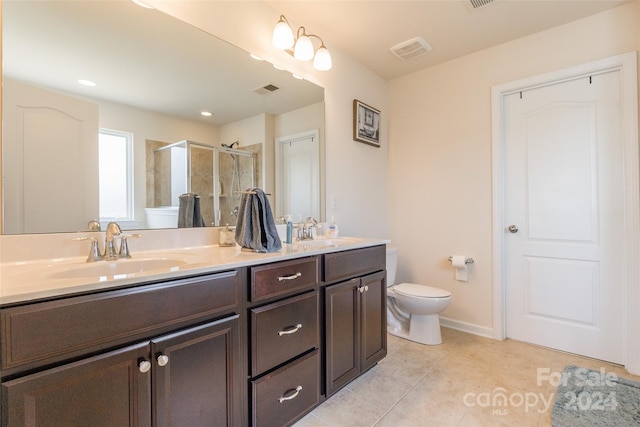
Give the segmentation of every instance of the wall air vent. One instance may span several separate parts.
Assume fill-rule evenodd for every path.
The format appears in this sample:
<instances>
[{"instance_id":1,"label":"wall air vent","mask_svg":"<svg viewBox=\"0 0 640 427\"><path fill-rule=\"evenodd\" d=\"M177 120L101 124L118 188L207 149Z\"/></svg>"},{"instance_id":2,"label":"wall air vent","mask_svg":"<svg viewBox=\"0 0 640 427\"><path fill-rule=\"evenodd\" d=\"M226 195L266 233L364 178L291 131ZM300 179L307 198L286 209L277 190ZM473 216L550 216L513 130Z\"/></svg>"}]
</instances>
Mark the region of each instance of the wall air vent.
<instances>
[{"instance_id":1,"label":"wall air vent","mask_svg":"<svg viewBox=\"0 0 640 427\"><path fill-rule=\"evenodd\" d=\"M264 95L265 95L273 92L279 90L279 87L276 86L272 84L268 84L264 86L256 89L253 91L259 94Z\"/></svg>"},{"instance_id":2,"label":"wall air vent","mask_svg":"<svg viewBox=\"0 0 640 427\"><path fill-rule=\"evenodd\" d=\"M398 44L390 48L390 51L397 57L402 60L406 60L413 59L429 52L433 49L427 41L420 37L417 37Z\"/></svg>"},{"instance_id":3,"label":"wall air vent","mask_svg":"<svg viewBox=\"0 0 640 427\"><path fill-rule=\"evenodd\" d=\"M471 11L475 11L479 9L484 8L496 2L498 0L465 0L464 2L469 10Z\"/></svg>"}]
</instances>

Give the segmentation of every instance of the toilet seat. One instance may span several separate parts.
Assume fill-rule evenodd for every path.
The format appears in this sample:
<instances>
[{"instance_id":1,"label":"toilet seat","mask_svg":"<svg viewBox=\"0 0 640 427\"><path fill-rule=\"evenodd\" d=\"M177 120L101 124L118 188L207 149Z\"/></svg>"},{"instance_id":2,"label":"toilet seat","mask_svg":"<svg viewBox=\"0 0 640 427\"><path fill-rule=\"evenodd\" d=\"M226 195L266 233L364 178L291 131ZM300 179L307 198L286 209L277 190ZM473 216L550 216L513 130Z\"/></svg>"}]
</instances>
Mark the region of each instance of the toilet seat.
<instances>
[{"instance_id":1,"label":"toilet seat","mask_svg":"<svg viewBox=\"0 0 640 427\"><path fill-rule=\"evenodd\" d=\"M408 297L421 298L446 298L451 296L451 292L441 289L425 285L416 284L410 283L402 283L393 287L394 292L398 294L403 295Z\"/></svg>"}]
</instances>

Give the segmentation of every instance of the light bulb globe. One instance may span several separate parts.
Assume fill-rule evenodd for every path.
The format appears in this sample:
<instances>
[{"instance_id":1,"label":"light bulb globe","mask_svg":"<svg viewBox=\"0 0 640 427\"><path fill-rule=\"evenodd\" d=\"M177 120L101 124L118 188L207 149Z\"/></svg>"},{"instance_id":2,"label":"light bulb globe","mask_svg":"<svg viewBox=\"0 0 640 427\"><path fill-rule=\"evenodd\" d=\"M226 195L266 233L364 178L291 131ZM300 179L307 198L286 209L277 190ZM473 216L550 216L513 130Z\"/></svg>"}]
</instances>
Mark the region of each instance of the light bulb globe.
<instances>
[{"instance_id":1,"label":"light bulb globe","mask_svg":"<svg viewBox=\"0 0 640 427\"><path fill-rule=\"evenodd\" d=\"M295 44L294 53L294 57L301 61L306 61L311 60L314 56L314 50L313 45L309 37L305 35L301 35L303 36L299 37Z\"/></svg>"},{"instance_id":2,"label":"light bulb globe","mask_svg":"<svg viewBox=\"0 0 640 427\"><path fill-rule=\"evenodd\" d=\"M289 25L281 18L274 28L272 42L275 47L282 50L290 49L294 44L294 38L293 33Z\"/></svg>"},{"instance_id":3,"label":"light bulb globe","mask_svg":"<svg viewBox=\"0 0 640 427\"><path fill-rule=\"evenodd\" d=\"M317 51L314 58L313 65L314 69L321 71L326 71L332 69L332 59L330 53L326 47L323 44Z\"/></svg>"}]
</instances>

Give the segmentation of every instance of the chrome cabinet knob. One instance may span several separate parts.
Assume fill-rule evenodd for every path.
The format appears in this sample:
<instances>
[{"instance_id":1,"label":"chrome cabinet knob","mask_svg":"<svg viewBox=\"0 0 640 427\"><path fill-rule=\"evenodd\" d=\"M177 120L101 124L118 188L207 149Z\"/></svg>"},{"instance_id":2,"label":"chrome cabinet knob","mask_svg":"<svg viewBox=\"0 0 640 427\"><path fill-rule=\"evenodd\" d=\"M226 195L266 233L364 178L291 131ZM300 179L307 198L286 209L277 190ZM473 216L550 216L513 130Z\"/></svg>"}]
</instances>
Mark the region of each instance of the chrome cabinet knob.
<instances>
[{"instance_id":1,"label":"chrome cabinet knob","mask_svg":"<svg viewBox=\"0 0 640 427\"><path fill-rule=\"evenodd\" d=\"M152 366L150 362L145 360L143 360L139 362L138 367L139 365L139 370L141 373L145 373L149 371L150 370Z\"/></svg>"},{"instance_id":2,"label":"chrome cabinet knob","mask_svg":"<svg viewBox=\"0 0 640 427\"><path fill-rule=\"evenodd\" d=\"M516 233L518 232L518 228L517 226L512 224L508 227L508 231L512 233Z\"/></svg>"},{"instance_id":3,"label":"chrome cabinet knob","mask_svg":"<svg viewBox=\"0 0 640 427\"><path fill-rule=\"evenodd\" d=\"M162 367L167 365L169 361L169 360L168 356L162 354L157 357L157 361L158 365Z\"/></svg>"}]
</instances>

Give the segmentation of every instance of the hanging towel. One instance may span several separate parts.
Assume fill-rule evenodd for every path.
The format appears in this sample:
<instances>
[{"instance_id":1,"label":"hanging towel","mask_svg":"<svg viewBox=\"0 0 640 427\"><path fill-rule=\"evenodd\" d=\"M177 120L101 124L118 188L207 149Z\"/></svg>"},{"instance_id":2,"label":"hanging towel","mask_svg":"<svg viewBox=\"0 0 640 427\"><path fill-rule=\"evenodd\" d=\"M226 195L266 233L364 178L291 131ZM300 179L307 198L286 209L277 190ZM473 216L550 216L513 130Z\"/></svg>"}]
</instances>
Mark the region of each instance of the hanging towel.
<instances>
[{"instance_id":1,"label":"hanging towel","mask_svg":"<svg viewBox=\"0 0 640 427\"><path fill-rule=\"evenodd\" d=\"M235 241L244 248L249 248L259 252L276 252L281 250L282 246L281 241L278 235L270 205L264 191L259 188L249 188L242 196L238 217L235 236Z\"/></svg>"},{"instance_id":2,"label":"hanging towel","mask_svg":"<svg viewBox=\"0 0 640 427\"><path fill-rule=\"evenodd\" d=\"M202 216L200 206L200 197L194 193L185 193L179 196L178 226L178 228L203 227L205 226L204 218Z\"/></svg>"}]
</instances>

